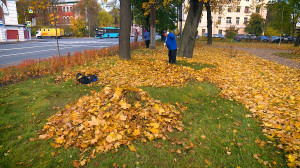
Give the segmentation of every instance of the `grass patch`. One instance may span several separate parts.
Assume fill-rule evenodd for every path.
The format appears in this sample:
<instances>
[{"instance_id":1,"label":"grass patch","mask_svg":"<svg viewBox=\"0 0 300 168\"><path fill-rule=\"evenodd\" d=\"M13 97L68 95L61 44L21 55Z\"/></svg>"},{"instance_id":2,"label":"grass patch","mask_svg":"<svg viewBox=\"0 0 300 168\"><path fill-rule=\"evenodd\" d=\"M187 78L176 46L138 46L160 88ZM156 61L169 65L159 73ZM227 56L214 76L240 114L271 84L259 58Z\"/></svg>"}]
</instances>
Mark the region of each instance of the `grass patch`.
<instances>
[{"instance_id":1,"label":"grass patch","mask_svg":"<svg viewBox=\"0 0 300 168\"><path fill-rule=\"evenodd\" d=\"M263 161L266 161L274 167L286 167L284 154L271 144L261 147L255 143L255 139L267 140L261 132L261 128L258 123L251 118L244 117L249 112L242 105L219 97L219 90L213 85L209 83L193 83L193 82L184 87L156 88L148 87L142 88L149 92L151 96L164 102L169 102L173 104L178 103L188 108L183 114L183 121L186 129L182 132L174 132L169 134L170 141L157 140L150 142L144 143L137 141L133 143L138 152L130 152L128 147L122 147L117 150L109 152L105 154L99 154L85 167L112 167L114 163L120 167L126 164L129 167L240 167L265 167L258 160L253 158L253 155L258 154ZM63 108L68 104L73 102L85 94L89 94L91 90L99 91L102 88L98 86L78 85L73 81L66 81L61 84L56 84L52 78L48 77L23 82L6 86L1 88L0 113L0 165L5 168L16 167L72 167L72 161L79 158L79 153L78 149L66 149L62 148L56 149L50 146L51 140L45 141L31 139L31 138L38 139L38 131L41 130L47 118L55 114L58 110ZM194 148L188 150L184 148L184 144L190 144L192 141ZM275 160L276 164L272 164Z\"/></svg>"},{"instance_id":2,"label":"grass patch","mask_svg":"<svg viewBox=\"0 0 300 168\"><path fill-rule=\"evenodd\" d=\"M275 53L276 56L280 56L281 57L290 59L299 61L300 63L300 54L298 53L299 54L295 53Z\"/></svg>"},{"instance_id":3,"label":"grass patch","mask_svg":"<svg viewBox=\"0 0 300 168\"><path fill-rule=\"evenodd\" d=\"M214 65L206 64L191 63L190 63L186 61L176 61L176 64L179 65L186 66L190 67L195 70L200 70L204 68L215 68L215 67Z\"/></svg>"}]
</instances>

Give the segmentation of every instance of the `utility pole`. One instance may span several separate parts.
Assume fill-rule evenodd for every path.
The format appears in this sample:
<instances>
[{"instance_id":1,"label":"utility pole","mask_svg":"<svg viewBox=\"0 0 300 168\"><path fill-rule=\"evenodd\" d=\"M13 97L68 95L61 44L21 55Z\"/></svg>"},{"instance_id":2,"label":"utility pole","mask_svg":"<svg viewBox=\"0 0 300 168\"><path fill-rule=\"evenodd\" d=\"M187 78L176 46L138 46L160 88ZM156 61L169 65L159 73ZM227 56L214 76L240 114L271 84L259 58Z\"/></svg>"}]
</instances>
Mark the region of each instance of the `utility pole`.
<instances>
[{"instance_id":1,"label":"utility pole","mask_svg":"<svg viewBox=\"0 0 300 168\"><path fill-rule=\"evenodd\" d=\"M281 33L280 37L279 46L280 46L283 33L283 13L284 9L283 2L281 2L282 4L282 20L281 29Z\"/></svg>"},{"instance_id":2,"label":"utility pole","mask_svg":"<svg viewBox=\"0 0 300 168\"><path fill-rule=\"evenodd\" d=\"M86 25L88 29L89 36L90 38L90 23L88 19L87 9L87 5L88 1L86 0L85 14L86 16Z\"/></svg>"},{"instance_id":3,"label":"utility pole","mask_svg":"<svg viewBox=\"0 0 300 168\"><path fill-rule=\"evenodd\" d=\"M52 4L52 8L54 8L53 10L54 14L54 22L56 33L56 37L57 47L59 58L59 66L61 78L61 82L63 81L62 68L61 61L61 57L59 45L57 33L57 27L56 20L57 22L56 16L57 8L56 3L57 4L56 0L52 0ZM54 2L55 4L53 4ZM53 6L54 5L54 7Z\"/></svg>"}]
</instances>

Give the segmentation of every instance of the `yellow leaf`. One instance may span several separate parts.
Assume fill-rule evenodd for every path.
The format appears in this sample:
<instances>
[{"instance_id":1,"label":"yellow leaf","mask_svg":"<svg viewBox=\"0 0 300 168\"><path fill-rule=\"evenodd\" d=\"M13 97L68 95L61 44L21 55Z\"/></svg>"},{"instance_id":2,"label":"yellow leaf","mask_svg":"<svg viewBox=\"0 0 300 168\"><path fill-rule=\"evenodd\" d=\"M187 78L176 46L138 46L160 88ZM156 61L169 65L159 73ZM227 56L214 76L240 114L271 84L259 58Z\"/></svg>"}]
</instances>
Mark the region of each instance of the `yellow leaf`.
<instances>
[{"instance_id":1,"label":"yellow leaf","mask_svg":"<svg viewBox=\"0 0 300 168\"><path fill-rule=\"evenodd\" d=\"M212 164L206 159L205 158L205 163L209 165Z\"/></svg>"},{"instance_id":2,"label":"yellow leaf","mask_svg":"<svg viewBox=\"0 0 300 168\"><path fill-rule=\"evenodd\" d=\"M122 109L127 109L131 107L131 105L126 103L126 102L122 100L119 102L119 106L120 105Z\"/></svg>"},{"instance_id":3,"label":"yellow leaf","mask_svg":"<svg viewBox=\"0 0 300 168\"><path fill-rule=\"evenodd\" d=\"M150 128L149 130L154 134L158 134L159 132L159 130L155 128Z\"/></svg>"},{"instance_id":4,"label":"yellow leaf","mask_svg":"<svg viewBox=\"0 0 300 168\"><path fill-rule=\"evenodd\" d=\"M132 145L128 145L128 146L130 150L131 151L136 152L136 150L134 146Z\"/></svg>"},{"instance_id":5,"label":"yellow leaf","mask_svg":"<svg viewBox=\"0 0 300 168\"><path fill-rule=\"evenodd\" d=\"M137 108L141 107L141 105L138 101L137 103L136 101L135 106Z\"/></svg>"},{"instance_id":6,"label":"yellow leaf","mask_svg":"<svg viewBox=\"0 0 300 168\"><path fill-rule=\"evenodd\" d=\"M140 134L140 130L139 129L135 129L132 134L134 136L138 136Z\"/></svg>"},{"instance_id":7,"label":"yellow leaf","mask_svg":"<svg viewBox=\"0 0 300 168\"><path fill-rule=\"evenodd\" d=\"M86 159L83 159L80 163L81 166L84 166L86 163Z\"/></svg>"},{"instance_id":8,"label":"yellow leaf","mask_svg":"<svg viewBox=\"0 0 300 168\"><path fill-rule=\"evenodd\" d=\"M119 115L120 120L125 121L127 118L127 116L122 113L120 113L120 117Z\"/></svg>"},{"instance_id":9,"label":"yellow leaf","mask_svg":"<svg viewBox=\"0 0 300 168\"><path fill-rule=\"evenodd\" d=\"M106 141L110 143L115 141L116 139L114 134L112 133L111 133L106 137Z\"/></svg>"},{"instance_id":10,"label":"yellow leaf","mask_svg":"<svg viewBox=\"0 0 300 168\"><path fill-rule=\"evenodd\" d=\"M288 155L288 159L291 163L295 162L295 158L290 154Z\"/></svg>"},{"instance_id":11,"label":"yellow leaf","mask_svg":"<svg viewBox=\"0 0 300 168\"><path fill-rule=\"evenodd\" d=\"M61 144L64 142L64 137L62 136L57 138L56 139L56 143Z\"/></svg>"}]
</instances>

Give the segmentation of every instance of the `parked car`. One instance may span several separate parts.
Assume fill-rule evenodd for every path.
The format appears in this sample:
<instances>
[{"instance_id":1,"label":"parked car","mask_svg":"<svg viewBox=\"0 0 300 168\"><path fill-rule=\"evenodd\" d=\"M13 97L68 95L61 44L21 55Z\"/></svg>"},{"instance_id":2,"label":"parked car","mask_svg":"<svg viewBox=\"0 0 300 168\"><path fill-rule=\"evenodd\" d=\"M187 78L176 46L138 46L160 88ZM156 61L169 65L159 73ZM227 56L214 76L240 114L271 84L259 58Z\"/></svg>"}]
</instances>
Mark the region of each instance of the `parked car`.
<instances>
[{"instance_id":1,"label":"parked car","mask_svg":"<svg viewBox=\"0 0 300 168\"><path fill-rule=\"evenodd\" d=\"M251 40L252 40L256 39L256 35L252 34L248 34L246 37Z\"/></svg>"},{"instance_id":2,"label":"parked car","mask_svg":"<svg viewBox=\"0 0 300 168\"><path fill-rule=\"evenodd\" d=\"M269 38L269 42L275 43L280 41L280 38L276 36L270 36Z\"/></svg>"},{"instance_id":3,"label":"parked car","mask_svg":"<svg viewBox=\"0 0 300 168\"><path fill-rule=\"evenodd\" d=\"M223 35L221 34L217 34L219 35L219 38L225 39L227 38Z\"/></svg>"},{"instance_id":4,"label":"parked car","mask_svg":"<svg viewBox=\"0 0 300 168\"><path fill-rule=\"evenodd\" d=\"M258 36L257 35L256 40L263 42L268 42L270 40L265 36Z\"/></svg>"},{"instance_id":5,"label":"parked car","mask_svg":"<svg viewBox=\"0 0 300 168\"><path fill-rule=\"evenodd\" d=\"M244 34L237 34L234 38L235 41L239 42L246 37L245 36Z\"/></svg>"},{"instance_id":6,"label":"parked car","mask_svg":"<svg viewBox=\"0 0 300 168\"><path fill-rule=\"evenodd\" d=\"M287 37L289 42L295 42L296 41L296 37L292 37L290 36L288 37Z\"/></svg>"}]
</instances>

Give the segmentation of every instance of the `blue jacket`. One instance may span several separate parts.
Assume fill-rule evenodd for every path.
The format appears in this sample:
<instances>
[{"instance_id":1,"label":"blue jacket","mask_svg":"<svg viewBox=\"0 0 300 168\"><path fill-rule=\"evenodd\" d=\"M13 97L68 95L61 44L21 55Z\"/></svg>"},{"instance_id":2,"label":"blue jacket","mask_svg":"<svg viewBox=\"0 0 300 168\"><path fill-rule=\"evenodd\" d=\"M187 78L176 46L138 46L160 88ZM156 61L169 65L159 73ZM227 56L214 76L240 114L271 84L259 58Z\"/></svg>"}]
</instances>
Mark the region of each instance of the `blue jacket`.
<instances>
[{"instance_id":1,"label":"blue jacket","mask_svg":"<svg viewBox=\"0 0 300 168\"><path fill-rule=\"evenodd\" d=\"M146 31L145 33L144 31L144 36L145 40L150 40L150 32Z\"/></svg>"},{"instance_id":2,"label":"blue jacket","mask_svg":"<svg viewBox=\"0 0 300 168\"><path fill-rule=\"evenodd\" d=\"M167 37L166 39L165 37L165 42L167 46L167 47L169 50L173 50L177 49L177 45L176 41L175 36L174 34L170 32Z\"/></svg>"}]
</instances>

